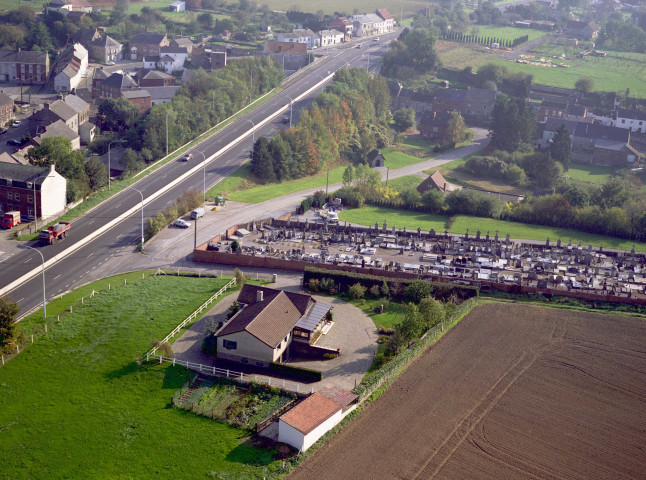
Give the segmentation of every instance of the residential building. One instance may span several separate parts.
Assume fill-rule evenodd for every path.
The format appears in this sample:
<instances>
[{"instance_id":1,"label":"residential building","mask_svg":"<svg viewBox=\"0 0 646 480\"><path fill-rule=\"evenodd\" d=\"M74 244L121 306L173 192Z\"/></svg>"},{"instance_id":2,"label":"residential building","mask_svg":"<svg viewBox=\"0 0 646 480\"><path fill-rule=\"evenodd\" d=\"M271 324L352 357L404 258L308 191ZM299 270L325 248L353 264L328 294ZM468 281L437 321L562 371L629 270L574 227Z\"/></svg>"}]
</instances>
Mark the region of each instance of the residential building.
<instances>
[{"instance_id":1,"label":"residential building","mask_svg":"<svg viewBox=\"0 0 646 480\"><path fill-rule=\"evenodd\" d=\"M228 55L226 49L223 51L217 51L211 48L201 48L194 48L191 57L191 62L194 68L201 68L207 71L207 72L223 68L227 65L227 61ZM187 73L187 70L183 71Z\"/></svg>"},{"instance_id":2,"label":"residential building","mask_svg":"<svg viewBox=\"0 0 646 480\"><path fill-rule=\"evenodd\" d=\"M466 92L462 107L459 111L466 120L470 121L483 122L488 123L492 119L491 115L498 93L495 91L473 87L469 87Z\"/></svg>"},{"instance_id":3,"label":"residential building","mask_svg":"<svg viewBox=\"0 0 646 480\"><path fill-rule=\"evenodd\" d=\"M337 30L331 29L333 30L322 30L319 34L320 38L319 43L321 47L325 47L330 45L341 44L344 40L344 34Z\"/></svg>"},{"instance_id":4,"label":"residential building","mask_svg":"<svg viewBox=\"0 0 646 480\"><path fill-rule=\"evenodd\" d=\"M176 2L172 2L169 6L169 11L172 12L184 12L186 9L186 3L183 1L174 1Z\"/></svg>"},{"instance_id":5,"label":"residential building","mask_svg":"<svg viewBox=\"0 0 646 480\"><path fill-rule=\"evenodd\" d=\"M458 111L462 112L464 108L467 91L465 90L457 90L449 88L437 88L433 94L433 100L432 102L433 110L446 112L449 111Z\"/></svg>"},{"instance_id":6,"label":"residential building","mask_svg":"<svg viewBox=\"0 0 646 480\"><path fill-rule=\"evenodd\" d=\"M351 392L330 385L311 395L280 417L278 424L278 441L289 445L301 452L305 451L326 433L339 423L344 417L356 408L358 396Z\"/></svg>"},{"instance_id":7,"label":"residential building","mask_svg":"<svg viewBox=\"0 0 646 480\"><path fill-rule=\"evenodd\" d=\"M367 157L367 161L368 165L372 168L385 167L385 158L378 149L374 149L368 153Z\"/></svg>"},{"instance_id":8,"label":"residential building","mask_svg":"<svg viewBox=\"0 0 646 480\"><path fill-rule=\"evenodd\" d=\"M105 63L106 62L119 62L122 58L122 53L123 45L112 38L106 35L92 41L90 44L88 49L90 58L96 61Z\"/></svg>"},{"instance_id":9,"label":"residential building","mask_svg":"<svg viewBox=\"0 0 646 480\"><path fill-rule=\"evenodd\" d=\"M217 341L217 357L223 359L261 367L268 367L271 362L285 362L289 357L293 342L300 342L307 346L313 341L327 320L330 307L319 302L309 295L246 284L242 288L237 300L242 308L215 333Z\"/></svg>"},{"instance_id":10,"label":"residential building","mask_svg":"<svg viewBox=\"0 0 646 480\"><path fill-rule=\"evenodd\" d=\"M264 46L264 54L272 58L278 63L282 65L287 70L296 70L308 65L309 56L308 58L307 45L304 43L284 42L276 41L267 41Z\"/></svg>"},{"instance_id":11,"label":"residential building","mask_svg":"<svg viewBox=\"0 0 646 480\"><path fill-rule=\"evenodd\" d=\"M346 17L337 17L329 24L329 29L334 29L344 34L344 38L343 41L346 42L350 41L352 37L353 27L353 22Z\"/></svg>"},{"instance_id":12,"label":"residential building","mask_svg":"<svg viewBox=\"0 0 646 480\"><path fill-rule=\"evenodd\" d=\"M619 128L628 129L633 132L646 133L646 111L622 109L620 108L617 112L615 122L614 120L614 125Z\"/></svg>"},{"instance_id":13,"label":"residential building","mask_svg":"<svg viewBox=\"0 0 646 480\"><path fill-rule=\"evenodd\" d=\"M141 61L144 56L160 56L161 47L171 45L166 34L150 33L141 33L133 36L129 42L129 49L130 59Z\"/></svg>"},{"instance_id":14,"label":"residential building","mask_svg":"<svg viewBox=\"0 0 646 480\"><path fill-rule=\"evenodd\" d=\"M186 48L187 51L189 55L192 53L192 48L193 50L194 45L193 41L189 38L184 37L182 38L176 38L171 41L170 45L175 47Z\"/></svg>"},{"instance_id":15,"label":"residential building","mask_svg":"<svg viewBox=\"0 0 646 480\"><path fill-rule=\"evenodd\" d=\"M565 119L565 116L568 105L567 103L561 102L543 100L538 108L537 115L537 121L541 123L545 123L548 118Z\"/></svg>"},{"instance_id":16,"label":"residential building","mask_svg":"<svg viewBox=\"0 0 646 480\"><path fill-rule=\"evenodd\" d=\"M292 32L279 33L276 38L276 41L281 42L302 43L306 44L308 49L312 48L319 45L319 38L317 34L309 29L293 29Z\"/></svg>"},{"instance_id":17,"label":"residential building","mask_svg":"<svg viewBox=\"0 0 646 480\"><path fill-rule=\"evenodd\" d=\"M587 107L581 105L573 104L569 104L565 112L565 120L575 120L579 121L593 123L593 118L588 116L588 111Z\"/></svg>"},{"instance_id":18,"label":"residential building","mask_svg":"<svg viewBox=\"0 0 646 480\"><path fill-rule=\"evenodd\" d=\"M384 22L384 29L385 29L384 33L386 33L394 31L395 23L394 17L390 13L387 9L377 9L375 12L378 16L382 18Z\"/></svg>"},{"instance_id":19,"label":"residential building","mask_svg":"<svg viewBox=\"0 0 646 480\"><path fill-rule=\"evenodd\" d=\"M449 129L452 113L447 111L427 111L422 114L421 119L417 125L421 138L439 143L445 143L449 138Z\"/></svg>"},{"instance_id":20,"label":"residential building","mask_svg":"<svg viewBox=\"0 0 646 480\"><path fill-rule=\"evenodd\" d=\"M410 108L414 109L417 115L421 115L424 111L433 109L434 103L434 94L423 92L417 92L408 88L404 88L396 82L391 82L389 88L392 92L391 97L392 109Z\"/></svg>"},{"instance_id":21,"label":"residential building","mask_svg":"<svg viewBox=\"0 0 646 480\"><path fill-rule=\"evenodd\" d=\"M448 193L450 190L450 185L443 176L438 170L428 177L417 186L417 191L422 194L430 190L438 190L444 193Z\"/></svg>"},{"instance_id":22,"label":"residential building","mask_svg":"<svg viewBox=\"0 0 646 480\"><path fill-rule=\"evenodd\" d=\"M55 171L55 166L47 167L37 167L30 165L25 165L5 163L0 163L0 211L4 212L16 210L21 212L21 217L28 219L36 217L42 218L52 217L62 212L66 205L66 179Z\"/></svg>"},{"instance_id":23,"label":"residential building","mask_svg":"<svg viewBox=\"0 0 646 480\"><path fill-rule=\"evenodd\" d=\"M90 115L90 105L78 96L74 95L67 95L64 100L66 104L73 108L77 112L78 118L78 133L80 137L80 142L85 145L89 144L94 138L96 130L96 126L89 121Z\"/></svg>"},{"instance_id":24,"label":"residential building","mask_svg":"<svg viewBox=\"0 0 646 480\"><path fill-rule=\"evenodd\" d=\"M122 96L121 93L123 90L136 88L137 84L131 76L126 73L116 72L109 76L109 77L98 82L92 93L94 98L118 98Z\"/></svg>"},{"instance_id":25,"label":"residential building","mask_svg":"<svg viewBox=\"0 0 646 480\"><path fill-rule=\"evenodd\" d=\"M73 150L79 150L81 145L80 142L80 138L79 134L70 128L66 123L61 120L57 120L57 121L45 127L45 131L32 138L31 142L36 146L41 145L43 139L54 137L61 137L69 139Z\"/></svg>"},{"instance_id":26,"label":"residential building","mask_svg":"<svg viewBox=\"0 0 646 480\"><path fill-rule=\"evenodd\" d=\"M65 48L57 60L54 69L54 89L58 92L69 92L75 89L81 82L86 72L88 63L88 51L80 43L76 43Z\"/></svg>"},{"instance_id":27,"label":"residential building","mask_svg":"<svg viewBox=\"0 0 646 480\"><path fill-rule=\"evenodd\" d=\"M16 158L5 152L1 152L3 153L0 153L0 163L17 164L22 164L24 165L29 163L26 160L22 161L18 158Z\"/></svg>"},{"instance_id":28,"label":"residential building","mask_svg":"<svg viewBox=\"0 0 646 480\"><path fill-rule=\"evenodd\" d=\"M14 111L14 102L12 98L3 91L0 94L0 127L6 125L11 120L15 118Z\"/></svg>"},{"instance_id":29,"label":"residential building","mask_svg":"<svg viewBox=\"0 0 646 480\"><path fill-rule=\"evenodd\" d=\"M89 47L92 42L97 39L101 38L101 32L96 28L84 28L76 31L72 37L72 43L79 43L85 47L89 52Z\"/></svg>"},{"instance_id":30,"label":"residential building","mask_svg":"<svg viewBox=\"0 0 646 480\"><path fill-rule=\"evenodd\" d=\"M111 75L102 68L104 67L100 67L94 69L92 80L92 94L93 98L98 97L98 91L103 80L107 79Z\"/></svg>"},{"instance_id":31,"label":"residential building","mask_svg":"<svg viewBox=\"0 0 646 480\"><path fill-rule=\"evenodd\" d=\"M180 86L174 85L169 86L153 86L145 87L145 89L150 95L151 101L151 105L170 102L177 92Z\"/></svg>"},{"instance_id":32,"label":"residential building","mask_svg":"<svg viewBox=\"0 0 646 480\"><path fill-rule=\"evenodd\" d=\"M28 121L29 131L30 136L34 137L45 131L45 128L61 119L72 131L78 133L78 121L79 117L77 111L63 100L57 100L52 103L45 103L44 108L38 111L31 116Z\"/></svg>"},{"instance_id":33,"label":"residential building","mask_svg":"<svg viewBox=\"0 0 646 480\"><path fill-rule=\"evenodd\" d=\"M169 74L174 71L183 70L186 60L188 59L189 53L187 48L169 45L160 48L160 63L164 66L164 70ZM170 58L170 61L167 59Z\"/></svg>"},{"instance_id":34,"label":"residential building","mask_svg":"<svg viewBox=\"0 0 646 480\"><path fill-rule=\"evenodd\" d=\"M372 13L368 14L356 15L352 17L353 25L353 37L366 37L378 35L386 33L393 30L390 21L385 20L376 13Z\"/></svg>"},{"instance_id":35,"label":"residential building","mask_svg":"<svg viewBox=\"0 0 646 480\"><path fill-rule=\"evenodd\" d=\"M592 40L596 38L600 29L594 22L587 22L571 20L566 23L566 25L563 32L570 38L575 38L579 40Z\"/></svg>"},{"instance_id":36,"label":"residential building","mask_svg":"<svg viewBox=\"0 0 646 480\"><path fill-rule=\"evenodd\" d=\"M48 52L30 51L19 50L0 50L0 81L11 82L20 82L26 84L42 84L46 83L50 68Z\"/></svg>"},{"instance_id":37,"label":"residential building","mask_svg":"<svg viewBox=\"0 0 646 480\"><path fill-rule=\"evenodd\" d=\"M139 115L147 113L150 109L152 104L151 94L145 89L133 89L129 90L122 90L121 95L138 108Z\"/></svg>"},{"instance_id":38,"label":"residential building","mask_svg":"<svg viewBox=\"0 0 646 480\"><path fill-rule=\"evenodd\" d=\"M160 87L171 86L175 84L175 77L160 71L141 68L136 72L134 79L140 87Z\"/></svg>"}]
</instances>

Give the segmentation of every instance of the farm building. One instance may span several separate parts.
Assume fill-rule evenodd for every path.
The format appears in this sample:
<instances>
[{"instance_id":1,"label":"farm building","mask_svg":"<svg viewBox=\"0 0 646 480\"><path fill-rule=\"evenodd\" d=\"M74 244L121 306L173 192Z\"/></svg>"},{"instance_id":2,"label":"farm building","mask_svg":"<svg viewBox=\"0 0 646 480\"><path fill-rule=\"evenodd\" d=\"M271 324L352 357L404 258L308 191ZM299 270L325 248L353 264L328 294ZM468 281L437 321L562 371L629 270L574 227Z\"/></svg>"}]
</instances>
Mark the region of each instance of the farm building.
<instances>
[{"instance_id":1,"label":"farm building","mask_svg":"<svg viewBox=\"0 0 646 480\"><path fill-rule=\"evenodd\" d=\"M268 367L271 362L283 362L287 360L293 347L293 341L301 344L299 350L314 348L310 343L328 322L330 306L318 302L309 295L245 284L240 293L237 300L242 308L215 333L217 341L217 358L263 367Z\"/></svg>"},{"instance_id":2,"label":"farm building","mask_svg":"<svg viewBox=\"0 0 646 480\"><path fill-rule=\"evenodd\" d=\"M281 416L279 420L279 428L278 441L289 445L302 452L312 446L315 442L336 425L348 414L356 408L357 395L337 387L327 386L309 397Z\"/></svg>"}]
</instances>

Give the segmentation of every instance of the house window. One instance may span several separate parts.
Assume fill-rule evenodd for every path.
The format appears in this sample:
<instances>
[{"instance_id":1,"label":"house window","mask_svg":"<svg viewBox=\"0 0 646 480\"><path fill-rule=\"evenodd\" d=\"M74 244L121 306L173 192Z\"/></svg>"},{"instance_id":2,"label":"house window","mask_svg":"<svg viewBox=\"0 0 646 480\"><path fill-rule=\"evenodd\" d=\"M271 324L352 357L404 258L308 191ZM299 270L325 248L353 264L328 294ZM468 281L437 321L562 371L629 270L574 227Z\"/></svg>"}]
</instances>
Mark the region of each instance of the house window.
<instances>
[{"instance_id":1,"label":"house window","mask_svg":"<svg viewBox=\"0 0 646 480\"><path fill-rule=\"evenodd\" d=\"M263 367L264 365L264 363L262 362L256 362L256 366Z\"/></svg>"},{"instance_id":2,"label":"house window","mask_svg":"<svg viewBox=\"0 0 646 480\"><path fill-rule=\"evenodd\" d=\"M625 119L622 119L621 123L624 124L625 124Z\"/></svg>"},{"instance_id":3,"label":"house window","mask_svg":"<svg viewBox=\"0 0 646 480\"><path fill-rule=\"evenodd\" d=\"M16 201L20 201L20 194L16 192L15 195L15 197L14 197Z\"/></svg>"},{"instance_id":4,"label":"house window","mask_svg":"<svg viewBox=\"0 0 646 480\"><path fill-rule=\"evenodd\" d=\"M32 195L28 195L27 199L29 204L33 203L33 199Z\"/></svg>"},{"instance_id":5,"label":"house window","mask_svg":"<svg viewBox=\"0 0 646 480\"><path fill-rule=\"evenodd\" d=\"M237 342L228 340L224 339L226 340L223 340L223 347L227 349L233 350L237 349Z\"/></svg>"},{"instance_id":6,"label":"house window","mask_svg":"<svg viewBox=\"0 0 646 480\"><path fill-rule=\"evenodd\" d=\"M7 194L7 198L10 200L14 199L13 198L13 196L12 192L8 192Z\"/></svg>"},{"instance_id":7,"label":"house window","mask_svg":"<svg viewBox=\"0 0 646 480\"><path fill-rule=\"evenodd\" d=\"M30 218L34 216L34 213L33 208L28 208L28 215Z\"/></svg>"}]
</instances>

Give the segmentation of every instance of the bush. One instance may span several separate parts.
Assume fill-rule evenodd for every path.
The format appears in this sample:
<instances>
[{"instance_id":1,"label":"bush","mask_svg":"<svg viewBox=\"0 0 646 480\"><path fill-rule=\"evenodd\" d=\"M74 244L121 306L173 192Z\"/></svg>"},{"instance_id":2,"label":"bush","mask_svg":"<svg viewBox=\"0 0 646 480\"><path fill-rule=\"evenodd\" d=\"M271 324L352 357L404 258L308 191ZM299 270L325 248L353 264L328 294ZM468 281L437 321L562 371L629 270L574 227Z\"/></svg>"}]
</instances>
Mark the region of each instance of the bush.
<instances>
[{"instance_id":1,"label":"bush","mask_svg":"<svg viewBox=\"0 0 646 480\"><path fill-rule=\"evenodd\" d=\"M310 381L315 382L323 380L323 373L315 370L279 363L272 362L269 367L270 371L289 375L291 377L304 381Z\"/></svg>"},{"instance_id":2,"label":"bush","mask_svg":"<svg viewBox=\"0 0 646 480\"><path fill-rule=\"evenodd\" d=\"M429 297L433 294L433 289L430 283L422 280L413 280L406 288L406 295L409 299L415 303L419 303L423 298Z\"/></svg>"},{"instance_id":3,"label":"bush","mask_svg":"<svg viewBox=\"0 0 646 480\"><path fill-rule=\"evenodd\" d=\"M234 270L234 274L236 281L236 285L241 288L243 284L246 283L246 278L243 272L237 268L235 268Z\"/></svg>"},{"instance_id":4,"label":"bush","mask_svg":"<svg viewBox=\"0 0 646 480\"><path fill-rule=\"evenodd\" d=\"M352 299L356 300L364 298L367 288L362 285L361 283L357 282L348 289L349 294Z\"/></svg>"},{"instance_id":5,"label":"bush","mask_svg":"<svg viewBox=\"0 0 646 480\"><path fill-rule=\"evenodd\" d=\"M379 298L381 295L381 290L379 285L373 285L369 290L370 295L376 298Z\"/></svg>"},{"instance_id":6,"label":"bush","mask_svg":"<svg viewBox=\"0 0 646 480\"><path fill-rule=\"evenodd\" d=\"M204 352L209 355L213 356L217 356L217 338L213 335L208 335L202 343L201 347Z\"/></svg>"},{"instance_id":7,"label":"bush","mask_svg":"<svg viewBox=\"0 0 646 480\"><path fill-rule=\"evenodd\" d=\"M313 292L319 292L320 290L320 284L321 282L317 279L313 278L308 281L307 286L308 289Z\"/></svg>"}]
</instances>

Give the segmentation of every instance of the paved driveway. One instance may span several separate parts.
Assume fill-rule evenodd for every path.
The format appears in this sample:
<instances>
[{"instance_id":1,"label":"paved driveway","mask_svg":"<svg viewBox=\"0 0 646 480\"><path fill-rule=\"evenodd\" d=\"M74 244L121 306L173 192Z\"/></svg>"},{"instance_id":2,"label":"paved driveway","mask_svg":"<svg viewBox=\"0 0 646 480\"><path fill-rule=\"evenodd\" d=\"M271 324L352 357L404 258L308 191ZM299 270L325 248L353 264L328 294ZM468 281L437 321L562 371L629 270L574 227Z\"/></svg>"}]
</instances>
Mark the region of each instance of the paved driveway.
<instances>
[{"instance_id":1,"label":"paved driveway","mask_svg":"<svg viewBox=\"0 0 646 480\"><path fill-rule=\"evenodd\" d=\"M327 385L332 384L350 390L360 383L366 372L370 367L377 349L377 330L371 318L358 308L334 297L324 297L316 296L316 300L333 306L335 324L326 335L319 337L317 345L341 350L341 355L334 360L289 362L291 364L324 372L324 379L320 382L309 384L315 391ZM192 325L173 345L173 350L177 359L214 366L218 363L215 358L204 353L200 347L205 336L205 327L210 317L217 322L226 320L226 311L237 297L237 292L224 298L217 304L200 320ZM301 275L281 275L276 287L294 291L300 291ZM241 364L232 366L229 362L225 368L235 368L246 371Z\"/></svg>"}]
</instances>

